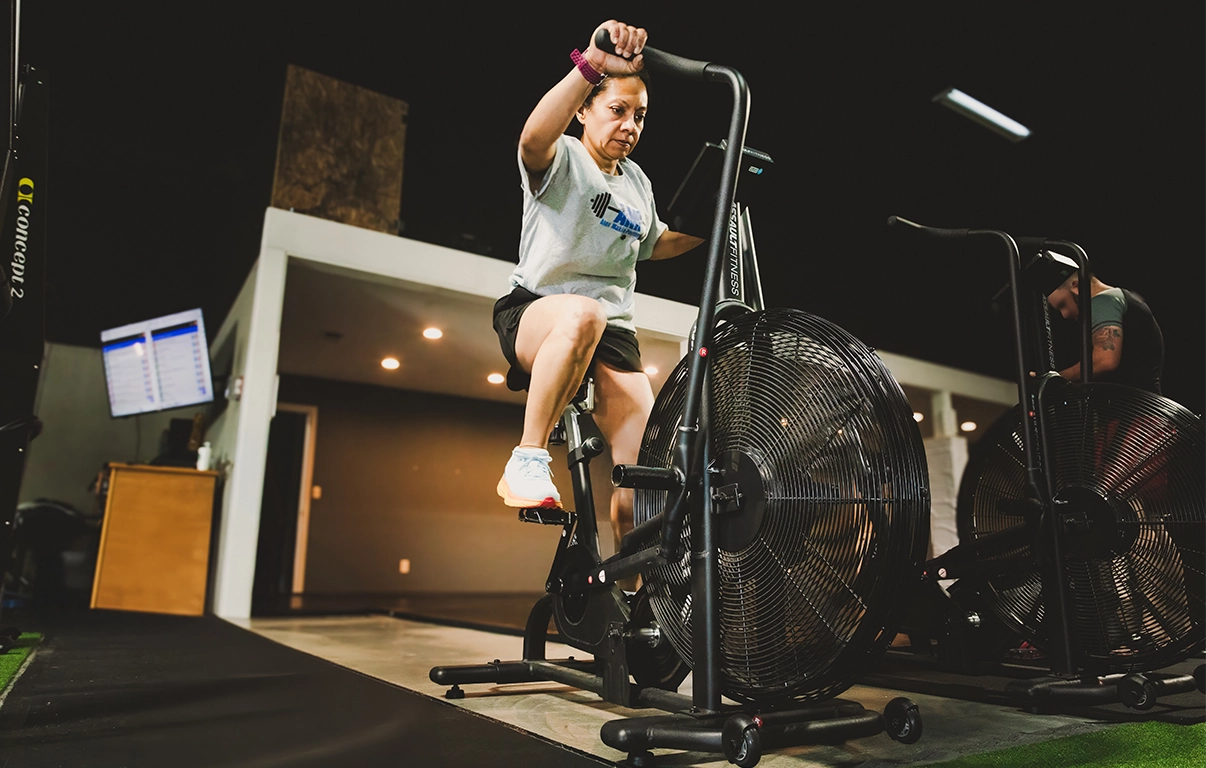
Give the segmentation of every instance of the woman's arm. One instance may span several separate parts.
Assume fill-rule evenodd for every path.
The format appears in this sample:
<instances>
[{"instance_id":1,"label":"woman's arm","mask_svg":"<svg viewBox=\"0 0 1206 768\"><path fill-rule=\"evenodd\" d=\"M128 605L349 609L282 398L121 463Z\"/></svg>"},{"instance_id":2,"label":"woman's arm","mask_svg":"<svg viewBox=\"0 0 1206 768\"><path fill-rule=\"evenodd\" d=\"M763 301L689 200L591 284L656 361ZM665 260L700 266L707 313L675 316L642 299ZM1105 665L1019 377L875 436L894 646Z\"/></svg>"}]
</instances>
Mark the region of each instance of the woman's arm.
<instances>
[{"instance_id":1,"label":"woman's arm","mask_svg":"<svg viewBox=\"0 0 1206 768\"><path fill-rule=\"evenodd\" d=\"M520 137L520 156L535 184L551 165L555 154L555 142L566 130L593 87L576 68L572 69L542 97L527 119ZM593 37L583 57L598 73L617 74L639 71L644 63L639 54L647 38L646 31L611 20L599 26L609 31L618 55L606 54L594 46Z\"/></svg>"},{"instance_id":2,"label":"woman's arm","mask_svg":"<svg viewBox=\"0 0 1206 768\"><path fill-rule=\"evenodd\" d=\"M654 245L650 260L660 260L672 258L688 251L703 243L703 239L683 233L671 231L665 231L658 239Z\"/></svg>"}]
</instances>

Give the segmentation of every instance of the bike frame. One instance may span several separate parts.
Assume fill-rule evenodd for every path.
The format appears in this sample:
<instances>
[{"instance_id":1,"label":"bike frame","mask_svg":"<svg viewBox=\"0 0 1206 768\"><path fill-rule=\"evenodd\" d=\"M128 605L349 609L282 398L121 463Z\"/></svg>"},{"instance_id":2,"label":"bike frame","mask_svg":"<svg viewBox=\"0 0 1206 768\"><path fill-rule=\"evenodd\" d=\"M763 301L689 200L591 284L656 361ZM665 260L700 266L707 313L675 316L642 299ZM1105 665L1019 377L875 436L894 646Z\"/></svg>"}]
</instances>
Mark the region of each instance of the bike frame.
<instances>
[{"instance_id":1,"label":"bike frame","mask_svg":"<svg viewBox=\"0 0 1206 768\"><path fill-rule=\"evenodd\" d=\"M1063 562L1063 539L1053 483L1049 434L1044 405L1049 383L1061 377L1054 370L1031 371L1029 363L1037 358L1035 351L1028 348L1027 324L1022 305L1031 306L1031 291L1023 286L1022 267L1018 245L1013 237L1003 231L982 229L949 229L928 227L894 216L889 219L889 225L905 225L933 238L953 240L968 238L991 237L999 242L1006 257L1009 282L1015 373L1023 425L1021 432L1027 481L1031 495L1041 506L1040 528L1047 551L1042 570L1044 593L1050 595L1052 614L1055 618L1051 659L1052 673L1072 675L1078 671L1072 646L1067 603L1067 583L1059 563ZM1091 270L1087 253L1077 244L1065 241L1041 239L1032 241L1039 248L1071 253L1077 262L1080 284L1086 288L1078 293L1078 309L1081 325L1081 383L1087 383L1092 377L1091 312ZM975 574L976 555L960 546L927 563L925 569L928 578L955 578ZM992 537L983 537L971 550L993 545ZM1031 327L1037 322L1031 317Z\"/></svg>"},{"instance_id":2,"label":"bike frame","mask_svg":"<svg viewBox=\"0 0 1206 768\"><path fill-rule=\"evenodd\" d=\"M669 490L667 508L655 520L661 523L660 545L631 554L622 546L618 555L601 564L596 584L612 584L657 565L679 558L683 523L692 515L692 604L703 607L693 625L693 647L698 650L694 669L693 710L715 712L720 709L719 580L715 533L709 509L710 488L706 470L706 437L700 425L708 368L708 352L713 340L721 296L721 280L727 266L741 275L741 284L730 291L729 305L749 309L746 298L761 304L761 290L753 264L752 231L748 216L742 216L735 202L750 107L749 88L740 73L731 67L683 58L648 47L643 52L645 67L664 75L726 84L732 92L733 108L726 137L698 316L687 354L690 358L682 419L670 468L617 465L612 480L621 487ZM596 36L595 46L605 51L612 47L605 30ZM746 263L751 264L753 279L748 279Z\"/></svg>"},{"instance_id":3,"label":"bike frame","mask_svg":"<svg viewBox=\"0 0 1206 768\"><path fill-rule=\"evenodd\" d=\"M744 141L750 106L748 87L740 73L730 67L687 59L646 47L643 52L645 65L660 74L727 85L733 96L733 109L724 145L699 311L691 334L682 415L669 467L615 465L611 479L617 487L668 491L663 511L626 534L615 556L600 562L587 462L603 450L596 437L583 438L578 421L588 406L575 399L562 414L577 511L520 510L520 520L564 526L546 592L529 615L521 661L431 669L431 681L452 686L446 697L462 698L458 683L552 680L590 691L623 706L656 707L671 714L609 721L599 732L604 744L629 752L629 766L652 766L652 747L721 752L740 766L754 766L764 746L773 747L835 741L887 732L892 739L912 744L922 735L917 706L902 697L889 702L882 715L855 704L805 704L763 711L756 718L741 709L721 705L720 586L714 504L724 504L723 495L714 500L707 467L710 459L704 416L708 384L709 352L718 323L764 307L749 214L736 203L736 188L746 152ZM682 525L691 519L690 557L692 604L692 696L654 686L630 684L625 636L656 635L656 628L630 628L631 609L616 584L623 579L682 558ZM545 660L544 636L550 615L557 618L559 630L571 645L596 652L596 663ZM594 38L597 49L612 50L605 30Z\"/></svg>"}]
</instances>

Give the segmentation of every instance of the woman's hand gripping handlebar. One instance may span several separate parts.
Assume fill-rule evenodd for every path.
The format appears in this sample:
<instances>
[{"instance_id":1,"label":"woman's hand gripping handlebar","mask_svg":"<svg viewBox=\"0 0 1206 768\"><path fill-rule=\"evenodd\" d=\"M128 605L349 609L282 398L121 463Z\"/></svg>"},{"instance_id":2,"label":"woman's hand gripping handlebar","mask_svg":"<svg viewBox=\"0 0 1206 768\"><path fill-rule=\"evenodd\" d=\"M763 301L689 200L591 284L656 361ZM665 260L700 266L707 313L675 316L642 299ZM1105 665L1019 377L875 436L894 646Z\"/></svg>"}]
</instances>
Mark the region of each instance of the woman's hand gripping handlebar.
<instances>
[{"instance_id":1,"label":"woman's hand gripping handlebar","mask_svg":"<svg viewBox=\"0 0 1206 768\"><path fill-rule=\"evenodd\" d=\"M667 53L654 48L643 47L635 54L642 57L643 65L654 72L691 79L706 79L709 62L693 60ZM612 33L606 24L596 30L592 43L595 48L605 53L616 55L616 47L612 40ZM633 56L620 56L627 59Z\"/></svg>"}]
</instances>

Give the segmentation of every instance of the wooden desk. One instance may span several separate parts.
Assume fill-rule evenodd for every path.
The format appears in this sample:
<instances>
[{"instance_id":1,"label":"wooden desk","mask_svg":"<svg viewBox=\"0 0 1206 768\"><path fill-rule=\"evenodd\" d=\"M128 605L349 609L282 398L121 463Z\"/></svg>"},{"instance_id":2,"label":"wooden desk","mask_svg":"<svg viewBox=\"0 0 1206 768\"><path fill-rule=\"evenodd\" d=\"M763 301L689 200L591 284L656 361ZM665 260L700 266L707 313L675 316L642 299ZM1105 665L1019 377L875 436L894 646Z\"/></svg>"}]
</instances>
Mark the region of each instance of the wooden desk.
<instances>
[{"instance_id":1,"label":"wooden desk","mask_svg":"<svg viewBox=\"0 0 1206 768\"><path fill-rule=\"evenodd\" d=\"M184 468L112 463L108 465L109 481L91 603L92 608L101 608L201 616L205 611L211 527L217 472Z\"/></svg>"}]
</instances>

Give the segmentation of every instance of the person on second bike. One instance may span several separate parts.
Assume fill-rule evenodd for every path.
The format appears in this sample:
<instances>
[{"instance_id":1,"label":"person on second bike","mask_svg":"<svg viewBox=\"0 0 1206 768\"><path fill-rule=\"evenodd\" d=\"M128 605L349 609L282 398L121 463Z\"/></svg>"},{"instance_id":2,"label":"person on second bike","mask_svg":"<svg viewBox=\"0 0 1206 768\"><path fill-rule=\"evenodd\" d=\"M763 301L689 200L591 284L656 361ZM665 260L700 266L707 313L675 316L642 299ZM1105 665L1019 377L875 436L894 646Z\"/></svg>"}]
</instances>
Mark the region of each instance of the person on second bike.
<instances>
[{"instance_id":1,"label":"person on second bike","mask_svg":"<svg viewBox=\"0 0 1206 768\"><path fill-rule=\"evenodd\" d=\"M1164 344L1161 330L1150 309L1142 297L1130 290L1109 286L1093 275L1091 280L1092 354L1092 379L1118 383L1161 394L1160 382L1164 361ZM1078 320L1079 273L1073 273L1048 298L1049 304L1067 320ZM1061 376L1070 380L1080 380L1080 362L1060 372Z\"/></svg>"},{"instance_id":2,"label":"person on second bike","mask_svg":"<svg viewBox=\"0 0 1206 768\"><path fill-rule=\"evenodd\" d=\"M641 52L647 41L646 31L613 20L603 23L618 55L602 52L592 42L584 52L573 50L571 70L544 95L528 117L520 137L518 157L523 196L523 214L518 263L510 278L511 292L497 300L493 323L509 365L508 388L528 391L522 435L497 486L498 494L512 507L560 507L560 496L552 481L547 446L551 432L588 372L595 378L594 420L608 443L615 463L635 463L654 398L649 380L643 369L632 316L637 261L675 257L703 242L699 238L672 231L659 219L650 180L629 156L638 144L645 124L648 96ZM632 490L616 488L611 499L611 521L617 541L632 524ZM582 126L581 139L565 134L574 121Z\"/></svg>"}]
</instances>

